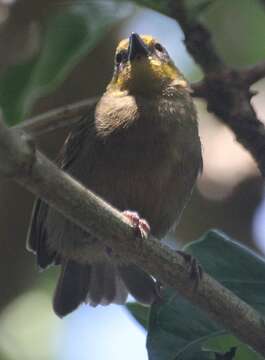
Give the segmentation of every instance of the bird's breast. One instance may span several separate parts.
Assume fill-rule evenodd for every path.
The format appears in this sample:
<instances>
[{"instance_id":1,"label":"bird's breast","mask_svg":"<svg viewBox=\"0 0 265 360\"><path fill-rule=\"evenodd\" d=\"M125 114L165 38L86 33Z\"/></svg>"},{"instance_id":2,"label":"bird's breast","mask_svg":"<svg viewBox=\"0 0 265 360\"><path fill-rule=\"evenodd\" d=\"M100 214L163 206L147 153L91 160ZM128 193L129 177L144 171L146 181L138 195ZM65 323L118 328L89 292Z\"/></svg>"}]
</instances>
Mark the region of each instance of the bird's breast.
<instances>
[{"instance_id":1,"label":"bird's breast","mask_svg":"<svg viewBox=\"0 0 265 360\"><path fill-rule=\"evenodd\" d=\"M182 106L176 114L175 104L166 104L164 109L159 108L139 109L138 103L138 111L129 110L129 114L134 114L134 119L111 131L99 134L94 151L93 164L88 154L88 169L86 173L86 161L82 160L82 181L90 188L120 210L135 210L151 224L153 234L160 237L166 233L179 216L190 194L200 168L201 154L196 118L193 112L187 113Z\"/></svg>"}]
</instances>

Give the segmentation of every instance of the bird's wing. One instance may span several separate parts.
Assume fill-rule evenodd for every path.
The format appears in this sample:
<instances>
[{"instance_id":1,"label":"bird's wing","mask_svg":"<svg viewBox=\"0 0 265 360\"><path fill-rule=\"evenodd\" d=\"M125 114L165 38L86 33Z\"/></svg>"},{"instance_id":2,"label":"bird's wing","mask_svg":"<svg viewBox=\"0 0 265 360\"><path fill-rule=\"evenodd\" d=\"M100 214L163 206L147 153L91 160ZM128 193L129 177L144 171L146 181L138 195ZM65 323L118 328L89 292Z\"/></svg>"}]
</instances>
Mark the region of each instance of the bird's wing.
<instances>
[{"instance_id":1,"label":"bird's wing","mask_svg":"<svg viewBox=\"0 0 265 360\"><path fill-rule=\"evenodd\" d=\"M94 137L94 112L87 114L81 118L79 122L77 123L69 134L57 157L56 162L63 170L68 170L72 163L77 158L84 143L86 140L86 145L88 145L90 141L92 146L93 141L90 139Z\"/></svg>"},{"instance_id":2,"label":"bird's wing","mask_svg":"<svg viewBox=\"0 0 265 360\"><path fill-rule=\"evenodd\" d=\"M49 250L46 244L47 236L46 220L48 212L49 205L39 198L37 198L35 202L31 218L27 239L27 249L35 253L37 257L37 263L40 268L44 269L50 265L60 263L59 255ZM94 118L95 106L89 113L82 117L78 123L74 125L74 126L67 138L56 160L57 163L63 170L68 171L72 164L78 156L86 140L86 148L93 137L94 127ZM92 147L93 140L91 144Z\"/></svg>"}]
</instances>

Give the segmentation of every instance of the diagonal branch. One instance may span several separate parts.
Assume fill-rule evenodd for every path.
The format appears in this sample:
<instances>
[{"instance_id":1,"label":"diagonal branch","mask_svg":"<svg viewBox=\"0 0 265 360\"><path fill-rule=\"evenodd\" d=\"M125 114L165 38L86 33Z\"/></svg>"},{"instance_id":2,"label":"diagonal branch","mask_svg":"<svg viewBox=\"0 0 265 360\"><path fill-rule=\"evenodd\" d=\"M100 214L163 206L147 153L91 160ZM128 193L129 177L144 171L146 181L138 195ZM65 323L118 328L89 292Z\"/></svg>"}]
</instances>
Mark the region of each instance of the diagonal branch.
<instances>
[{"instance_id":1,"label":"diagonal branch","mask_svg":"<svg viewBox=\"0 0 265 360\"><path fill-rule=\"evenodd\" d=\"M190 272L182 256L176 253L151 236L144 240L136 238L134 232L121 213L61 170L41 153L37 151L31 141L18 129L8 129L0 118L0 173L19 183L30 191L39 196L71 220L100 239L117 254L121 256L128 261L136 264L155 277L162 283L173 288L194 304L207 312L210 317L232 332L243 341L265 356L265 344L264 340L265 324L265 319L250 306L207 274L205 272L195 293L191 283Z\"/></svg>"},{"instance_id":2,"label":"diagonal branch","mask_svg":"<svg viewBox=\"0 0 265 360\"><path fill-rule=\"evenodd\" d=\"M243 70L234 70L225 64L218 54L212 41L211 35L205 26L189 15L185 7L183 0L170 0L169 3L171 11L171 16L178 21L184 33L185 37L184 42L191 55L204 72L204 79L193 86L195 96L199 96L205 98L208 104L208 110L216 114L234 133L238 142L242 144L252 155L256 162L263 176L265 176L265 128L263 123L258 119L250 101L254 93L250 89L250 85L265 76L265 61L250 68Z\"/></svg>"}]
</instances>

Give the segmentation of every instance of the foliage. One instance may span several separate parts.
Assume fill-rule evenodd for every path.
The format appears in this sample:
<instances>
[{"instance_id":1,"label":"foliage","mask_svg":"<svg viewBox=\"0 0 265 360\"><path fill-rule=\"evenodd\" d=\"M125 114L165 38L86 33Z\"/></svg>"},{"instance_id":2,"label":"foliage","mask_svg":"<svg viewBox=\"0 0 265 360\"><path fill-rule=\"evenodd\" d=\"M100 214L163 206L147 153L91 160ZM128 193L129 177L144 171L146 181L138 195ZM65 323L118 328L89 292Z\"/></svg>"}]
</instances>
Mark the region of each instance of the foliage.
<instances>
[{"instance_id":1,"label":"foliage","mask_svg":"<svg viewBox=\"0 0 265 360\"><path fill-rule=\"evenodd\" d=\"M31 109L36 100L54 91L67 77L77 63L94 48L112 26L126 17L133 11L126 0L114 0L106 2L86 1L72 3L56 14L51 15L46 24L44 33L41 40L41 46L39 52L25 62L10 67L0 78L0 104L5 118L10 125L16 124L24 119ZM241 11L256 29L255 34L262 37L253 42L252 37L247 28L242 28L245 40L249 38L248 45L243 48L251 53L246 54L250 61L263 55L262 44L263 39L262 34L264 29L265 19L264 13L260 11L260 4L256 2L251 4L252 17L248 17L249 0L235 1L234 7ZM207 0L196 1L189 0L185 2L190 17L202 17L202 20L208 24L214 33L215 29L212 25L213 18L216 25L220 17L220 12L226 12L225 1ZM170 15L170 0L135 0L134 3L151 8L166 15ZM223 38L219 44L221 51L223 46ZM228 57L235 46L231 46L231 51L227 51Z\"/></svg>"},{"instance_id":2,"label":"foliage","mask_svg":"<svg viewBox=\"0 0 265 360\"><path fill-rule=\"evenodd\" d=\"M63 11L51 16L47 22L39 53L34 56L26 62L10 67L7 72L3 74L0 80L0 102L4 116L8 123L12 125L22 121L37 99L53 91L62 83L73 68L80 60L86 54L93 49L109 28L129 14L132 8L126 3L122 5L114 2L110 1L99 6L97 2L89 1L91 2L78 2L66 7Z\"/></svg>"},{"instance_id":3,"label":"foliage","mask_svg":"<svg viewBox=\"0 0 265 360\"><path fill-rule=\"evenodd\" d=\"M209 319L207 315L172 290L166 289L163 296L164 300L163 304L156 304L151 307L150 320L148 330L147 346L150 360L166 360L173 359L177 360L210 359L212 354L205 350L228 351L233 345L238 348L235 359L253 360L262 358L230 334L226 336L226 331ZM189 244L183 249L198 259L204 270L255 308L265 314L265 300L264 296L265 276L265 262L253 252L238 243L233 241L220 232L210 231L199 240ZM145 308L139 306L129 307L137 320L141 315L141 325L143 322L143 312ZM145 310L146 319L149 311Z\"/></svg>"},{"instance_id":4,"label":"foliage","mask_svg":"<svg viewBox=\"0 0 265 360\"><path fill-rule=\"evenodd\" d=\"M127 310L128 310L140 325L145 329L149 328L148 327L149 309L150 311L149 307L141 305L141 304L134 302L128 302L126 305Z\"/></svg>"},{"instance_id":5,"label":"foliage","mask_svg":"<svg viewBox=\"0 0 265 360\"><path fill-rule=\"evenodd\" d=\"M19 63L9 68L0 78L0 104L7 122L12 125L22 121L29 112L37 99L55 91L64 81L78 62L96 46L110 28L130 13L132 8L123 0L102 3L95 1L73 3L48 19L42 39L39 52L23 63ZM237 349L234 360L258 360L262 358L244 344L209 319L207 315L192 305L170 289L166 289L164 295L165 303L153 305L151 309L134 303L127 304L127 308L139 323L148 330L147 346L150 360L163 360L214 359L214 352L228 352L234 345ZM218 232L210 231L200 240L189 244L185 250L196 257L206 271L258 310L265 314L264 286L265 282L265 264L257 255ZM245 55L244 60L233 53L233 38L224 43L225 34L218 35L218 24L220 11L231 4L224 1L186 0L190 17L201 17L213 34L219 51L233 64L250 63L261 57L264 51L262 46L265 20L264 13L260 12L258 2L253 2L252 11L254 15L250 16L243 8L247 9L249 1L234 1L233 6L250 21L255 29L255 41L252 41L254 35L244 25L241 30L244 38L243 51ZM134 3L145 6L170 16L169 0L135 0ZM0 333L4 328L4 319L1 323ZM232 21L227 26L235 26ZM35 298L39 301L38 293ZM0 347L5 348L1 342Z\"/></svg>"}]
</instances>

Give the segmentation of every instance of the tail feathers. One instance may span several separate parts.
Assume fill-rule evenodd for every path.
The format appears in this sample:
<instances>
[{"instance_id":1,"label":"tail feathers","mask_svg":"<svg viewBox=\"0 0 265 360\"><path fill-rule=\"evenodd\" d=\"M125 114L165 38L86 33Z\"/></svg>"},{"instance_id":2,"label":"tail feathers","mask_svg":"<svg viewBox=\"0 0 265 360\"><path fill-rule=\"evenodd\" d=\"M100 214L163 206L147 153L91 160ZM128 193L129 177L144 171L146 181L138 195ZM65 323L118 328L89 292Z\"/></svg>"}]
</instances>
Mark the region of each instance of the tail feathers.
<instances>
[{"instance_id":1,"label":"tail feathers","mask_svg":"<svg viewBox=\"0 0 265 360\"><path fill-rule=\"evenodd\" d=\"M60 317L65 316L75 310L83 301L93 306L102 305L107 305L111 303L124 304L127 298L128 291L121 280L114 265L108 262L102 263L98 263L91 265L82 265L73 261L68 260L63 263L61 271L54 296L53 307L56 314Z\"/></svg>"},{"instance_id":2,"label":"tail feathers","mask_svg":"<svg viewBox=\"0 0 265 360\"><path fill-rule=\"evenodd\" d=\"M87 297L87 302L91 304L89 305L96 306L99 304L106 305L112 302L115 296L115 274L113 269L109 268L107 263L98 263L92 265L91 280L89 286L88 296Z\"/></svg>"},{"instance_id":3,"label":"tail feathers","mask_svg":"<svg viewBox=\"0 0 265 360\"><path fill-rule=\"evenodd\" d=\"M33 210L31 216L29 230L27 236L27 241L26 245L28 250L31 251L36 252L38 247L38 241L39 237L44 238L45 238L45 232L43 224L47 214L47 205L40 200L42 199L37 199L36 201L35 199Z\"/></svg>"},{"instance_id":4,"label":"tail feathers","mask_svg":"<svg viewBox=\"0 0 265 360\"><path fill-rule=\"evenodd\" d=\"M45 242L40 240L37 245L36 254L37 258L37 262L39 269L45 269L52 264L56 263L55 262L56 256L56 252L49 250Z\"/></svg>"},{"instance_id":5,"label":"tail feathers","mask_svg":"<svg viewBox=\"0 0 265 360\"><path fill-rule=\"evenodd\" d=\"M62 266L61 271L55 292L54 296L53 305L54 311L60 318L68 314L74 310L86 299L91 273L91 266L87 266L81 265L73 261L66 261Z\"/></svg>"},{"instance_id":6,"label":"tail feathers","mask_svg":"<svg viewBox=\"0 0 265 360\"><path fill-rule=\"evenodd\" d=\"M56 252L50 250L46 244L47 234L45 222L47 215L48 209L48 205L41 200L40 198L35 201L34 207L31 218L31 222L28 233L27 238L27 250L34 252L37 256L37 263L40 269L44 269L53 264L58 262L58 258Z\"/></svg>"},{"instance_id":7,"label":"tail feathers","mask_svg":"<svg viewBox=\"0 0 265 360\"><path fill-rule=\"evenodd\" d=\"M158 296L156 282L151 277L138 267L132 264L128 265L118 266L120 276L129 292L133 295L136 300L144 304L152 304L157 297Z\"/></svg>"},{"instance_id":8,"label":"tail feathers","mask_svg":"<svg viewBox=\"0 0 265 360\"><path fill-rule=\"evenodd\" d=\"M86 302L93 306L97 306L99 304L103 305L107 305L111 303L115 303L124 304L127 298L128 292L124 285L120 279L115 266L108 262L103 263L92 264L91 278L88 291Z\"/></svg>"},{"instance_id":9,"label":"tail feathers","mask_svg":"<svg viewBox=\"0 0 265 360\"><path fill-rule=\"evenodd\" d=\"M55 292L53 304L55 312L60 318L74 311L83 301L93 306L102 305L107 305L111 303L121 304L125 304L129 292L134 296L136 300L145 304L151 304L157 298L157 290L155 281L143 271L134 265L125 265L117 267L109 262L96 263L91 265L82 265L73 261L68 260L63 263L57 286Z\"/></svg>"},{"instance_id":10,"label":"tail feathers","mask_svg":"<svg viewBox=\"0 0 265 360\"><path fill-rule=\"evenodd\" d=\"M115 279L116 287L116 292L115 297L113 301L113 303L117 304L122 305L126 302L128 295L128 291L120 277L118 273Z\"/></svg>"}]
</instances>

